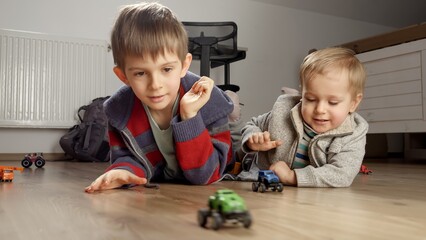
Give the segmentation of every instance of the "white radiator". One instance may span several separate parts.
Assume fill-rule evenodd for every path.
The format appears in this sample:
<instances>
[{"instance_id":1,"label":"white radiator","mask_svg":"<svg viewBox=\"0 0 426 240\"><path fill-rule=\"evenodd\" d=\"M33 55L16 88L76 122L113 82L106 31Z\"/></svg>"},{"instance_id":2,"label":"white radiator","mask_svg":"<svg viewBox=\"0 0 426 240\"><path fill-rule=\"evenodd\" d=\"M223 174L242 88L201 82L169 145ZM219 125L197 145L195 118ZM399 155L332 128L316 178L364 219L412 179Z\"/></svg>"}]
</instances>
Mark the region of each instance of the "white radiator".
<instances>
[{"instance_id":1,"label":"white radiator","mask_svg":"<svg viewBox=\"0 0 426 240\"><path fill-rule=\"evenodd\" d=\"M92 99L106 95L106 60L108 49L107 41L97 40L80 39L48 35L39 33L5 30L0 30L0 127L59 128L68 128L76 123L76 112L79 106L89 103Z\"/></svg>"}]
</instances>

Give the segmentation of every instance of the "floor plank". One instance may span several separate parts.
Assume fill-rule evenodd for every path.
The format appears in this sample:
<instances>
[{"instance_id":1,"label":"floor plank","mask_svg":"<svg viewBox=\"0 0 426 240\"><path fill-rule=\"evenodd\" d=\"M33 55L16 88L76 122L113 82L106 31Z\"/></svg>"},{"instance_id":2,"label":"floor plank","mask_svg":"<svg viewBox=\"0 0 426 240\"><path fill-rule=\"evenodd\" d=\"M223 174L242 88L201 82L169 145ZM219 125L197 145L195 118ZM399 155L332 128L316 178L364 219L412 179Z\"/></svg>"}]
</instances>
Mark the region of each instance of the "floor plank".
<instances>
[{"instance_id":1,"label":"floor plank","mask_svg":"<svg viewBox=\"0 0 426 240\"><path fill-rule=\"evenodd\" d=\"M338 189L285 187L282 193L273 192L259 193L251 192L251 183L225 181L206 186L193 186L162 183L159 190L137 187L127 190L112 190L94 194L87 194L82 190L107 167L108 163L85 163L54 161L48 161L43 169L30 168L21 173L17 172L13 183L0 183L0 231L1 239L184 239L387 239L426 239L426 164L377 163L368 163L368 167L374 171L371 175L358 175L351 187ZM241 226L229 224L217 231L201 228L197 224L196 214L199 209L207 206L208 197L218 189L229 188L234 190L245 199L253 219L253 224L249 230ZM20 161L1 161L0 164L17 166Z\"/></svg>"}]
</instances>

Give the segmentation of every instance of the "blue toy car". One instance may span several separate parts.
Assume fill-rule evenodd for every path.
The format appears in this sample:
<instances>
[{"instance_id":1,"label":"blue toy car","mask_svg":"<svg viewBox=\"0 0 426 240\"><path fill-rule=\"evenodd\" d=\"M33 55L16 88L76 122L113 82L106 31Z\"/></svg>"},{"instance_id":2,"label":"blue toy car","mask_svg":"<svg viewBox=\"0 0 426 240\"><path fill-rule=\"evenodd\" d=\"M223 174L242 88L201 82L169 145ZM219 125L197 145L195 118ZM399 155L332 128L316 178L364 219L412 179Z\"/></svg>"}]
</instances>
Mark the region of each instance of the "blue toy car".
<instances>
[{"instance_id":1,"label":"blue toy car","mask_svg":"<svg viewBox=\"0 0 426 240\"><path fill-rule=\"evenodd\" d=\"M261 193L264 193L267 189L271 188L273 192L274 191L282 192L283 190L283 185L279 180L279 179L272 170L259 170L257 182L253 182L252 185L252 190L257 193L258 189Z\"/></svg>"}]
</instances>

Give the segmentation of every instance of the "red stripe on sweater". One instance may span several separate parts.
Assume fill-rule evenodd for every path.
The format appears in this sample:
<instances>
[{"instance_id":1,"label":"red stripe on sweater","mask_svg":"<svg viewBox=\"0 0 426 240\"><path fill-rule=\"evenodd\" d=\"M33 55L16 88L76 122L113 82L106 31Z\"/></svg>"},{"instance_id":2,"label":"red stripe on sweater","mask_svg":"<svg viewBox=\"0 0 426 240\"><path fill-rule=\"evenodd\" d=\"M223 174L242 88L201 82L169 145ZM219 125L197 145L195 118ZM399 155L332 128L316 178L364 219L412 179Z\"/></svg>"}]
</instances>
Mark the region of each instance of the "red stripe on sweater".
<instances>
[{"instance_id":1,"label":"red stripe on sweater","mask_svg":"<svg viewBox=\"0 0 426 240\"><path fill-rule=\"evenodd\" d=\"M149 120L146 113L144 108L141 102L138 98L135 98L134 106L129 120L128 123L127 128L129 129L133 136L137 136L151 128L150 127Z\"/></svg>"},{"instance_id":2,"label":"red stripe on sweater","mask_svg":"<svg viewBox=\"0 0 426 240\"><path fill-rule=\"evenodd\" d=\"M205 165L211 155L213 151L213 146L210 142L210 136L207 130L204 130L198 137L188 141L176 143L176 150L177 158L183 171L199 168ZM207 141L210 144L206 144Z\"/></svg>"},{"instance_id":3,"label":"red stripe on sweater","mask_svg":"<svg viewBox=\"0 0 426 240\"><path fill-rule=\"evenodd\" d=\"M214 138L218 140L227 144L230 148L229 152L228 150L227 160L227 164L229 164L232 160L232 153L233 153L231 140L231 136L230 131L225 131L227 132L222 132L219 134L213 135L213 139Z\"/></svg>"},{"instance_id":4,"label":"red stripe on sweater","mask_svg":"<svg viewBox=\"0 0 426 240\"><path fill-rule=\"evenodd\" d=\"M106 169L106 172L117 168L120 167L127 167L131 168L135 175L142 178L146 178L144 171L140 168L133 165L129 163L116 163L118 164L113 164Z\"/></svg>"},{"instance_id":5,"label":"red stripe on sweater","mask_svg":"<svg viewBox=\"0 0 426 240\"><path fill-rule=\"evenodd\" d=\"M215 169L215 170L211 177L210 178L207 184L210 184L220 179L219 166Z\"/></svg>"},{"instance_id":6,"label":"red stripe on sweater","mask_svg":"<svg viewBox=\"0 0 426 240\"><path fill-rule=\"evenodd\" d=\"M147 158L148 158L150 163L155 167L158 163L162 161L164 158L160 151L159 150L155 150L157 151L150 152L146 154Z\"/></svg>"},{"instance_id":7,"label":"red stripe on sweater","mask_svg":"<svg viewBox=\"0 0 426 240\"><path fill-rule=\"evenodd\" d=\"M124 147L125 145L125 144L122 139L121 136L114 131L110 131L108 132L109 138L109 142L110 146L119 146Z\"/></svg>"}]
</instances>

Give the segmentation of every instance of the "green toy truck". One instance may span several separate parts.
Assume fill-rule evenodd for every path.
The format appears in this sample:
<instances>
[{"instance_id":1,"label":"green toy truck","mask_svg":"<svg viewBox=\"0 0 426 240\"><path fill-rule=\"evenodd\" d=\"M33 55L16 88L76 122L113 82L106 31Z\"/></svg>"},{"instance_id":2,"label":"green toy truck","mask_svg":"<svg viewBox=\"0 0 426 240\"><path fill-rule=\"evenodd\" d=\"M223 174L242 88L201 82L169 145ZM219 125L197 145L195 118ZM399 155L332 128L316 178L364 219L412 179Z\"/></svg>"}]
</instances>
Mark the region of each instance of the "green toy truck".
<instances>
[{"instance_id":1,"label":"green toy truck","mask_svg":"<svg viewBox=\"0 0 426 240\"><path fill-rule=\"evenodd\" d=\"M217 230L222 226L224 222L229 221L233 221L236 223L241 222L245 228L249 228L252 222L251 216L247 208L243 199L237 194L234 191L226 189L222 189L216 191L215 195L210 196L208 203L209 209L200 209L198 212L198 222L201 227L206 227L208 217L211 217L212 221L212 229Z\"/></svg>"}]
</instances>

